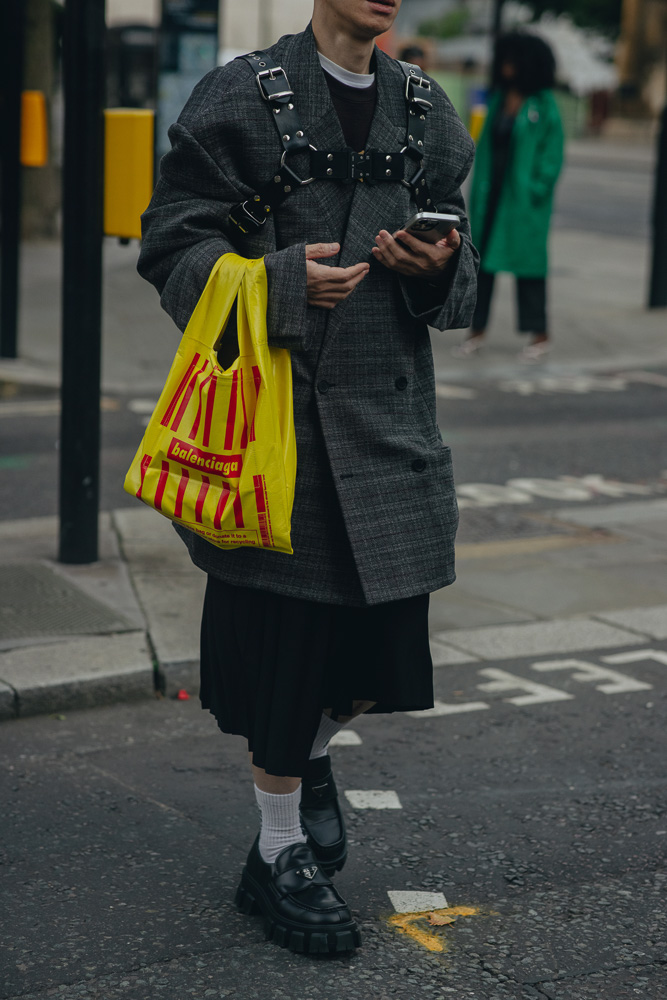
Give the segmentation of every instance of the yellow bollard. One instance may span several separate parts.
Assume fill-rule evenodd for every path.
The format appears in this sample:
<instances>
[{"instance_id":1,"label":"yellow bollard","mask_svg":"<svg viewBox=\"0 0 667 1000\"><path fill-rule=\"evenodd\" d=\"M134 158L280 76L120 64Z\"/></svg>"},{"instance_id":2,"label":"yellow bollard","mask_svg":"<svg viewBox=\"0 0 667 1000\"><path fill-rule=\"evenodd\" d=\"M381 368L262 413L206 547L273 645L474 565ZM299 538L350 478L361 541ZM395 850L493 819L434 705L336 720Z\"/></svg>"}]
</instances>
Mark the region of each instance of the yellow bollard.
<instances>
[{"instance_id":1,"label":"yellow bollard","mask_svg":"<svg viewBox=\"0 0 667 1000\"><path fill-rule=\"evenodd\" d=\"M22 92L21 115L20 160L21 166L42 167L48 163L48 140L46 106L44 94L40 91L28 90Z\"/></svg>"},{"instance_id":2,"label":"yellow bollard","mask_svg":"<svg viewBox=\"0 0 667 1000\"><path fill-rule=\"evenodd\" d=\"M482 104L476 104L471 109L469 123L469 133L476 144L481 134L484 123L486 118L487 110L486 106Z\"/></svg>"},{"instance_id":3,"label":"yellow bollard","mask_svg":"<svg viewBox=\"0 0 667 1000\"><path fill-rule=\"evenodd\" d=\"M153 192L154 128L154 113L151 109L105 109L105 165L104 188L104 231L106 235L117 236L124 240L141 237L140 215L146 208Z\"/></svg>"}]
</instances>

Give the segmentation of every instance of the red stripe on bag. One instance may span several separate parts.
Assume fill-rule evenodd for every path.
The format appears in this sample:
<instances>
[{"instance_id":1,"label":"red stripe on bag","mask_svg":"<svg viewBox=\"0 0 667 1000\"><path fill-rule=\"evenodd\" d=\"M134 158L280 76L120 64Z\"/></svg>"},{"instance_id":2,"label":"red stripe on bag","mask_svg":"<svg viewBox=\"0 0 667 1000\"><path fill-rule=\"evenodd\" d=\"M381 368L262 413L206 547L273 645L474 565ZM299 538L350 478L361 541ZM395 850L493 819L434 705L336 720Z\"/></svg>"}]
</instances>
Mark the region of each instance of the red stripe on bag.
<instances>
[{"instance_id":1,"label":"red stripe on bag","mask_svg":"<svg viewBox=\"0 0 667 1000\"><path fill-rule=\"evenodd\" d=\"M263 485L263 476L261 474L252 476L255 490L256 506L258 513L266 511L266 509Z\"/></svg>"},{"instance_id":2,"label":"red stripe on bag","mask_svg":"<svg viewBox=\"0 0 667 1000\"><path fill-rule=\"evenodd\" d=\"M245 399L243 375L241 375L240 387L241 389L241 398L243 413L243 428L240 443L240 449L246 449L248 441L248 426L246 410Z\"/></svg>"},{"instance_id":3,"label":"red stripe on bag","mask_svg":"<svg viewBox=\"0 0 667 1000\"><path fill-rule=\"evenodd\" d=\"M268 512L266 508L264 481L264 476L260 474L253 477L255 492L256 505L258 514L258 520L263 547L271 548L272 544Z\"/></svg>"},{"instance_id":4,"label":"red stripe on bag","mask_svg":"<svg viewBox=\"0 0 667 1000\"><path fill-rule=\"evenodd\" d=\"M237 528L244 528L244 523L242 507L242 502L240 492L237 492L233 502L233 508L235 520L235 524Z\"/></svg>"},{"instance_id":5,"label":"red stripe on bag","mask_svg":"<svg viewBox=\"0 0 667 1000\"><path fill-rule=\"evenodd\" d=\"M210 485L210 481L207 476L202 476L202 484L200 488L195 507L195 515L197 523L202 523L202 515L204 503Z\"/></svg>"},{"instance_id":6,"label":"red stripe on bag","mask_svg":"<svg viewBox=\"0 0 667 1000\"><path fill-rule=\"evenodd\" d=\"M214 518L214 526L217 530L221 530L221 524L222 518L227 501L230 495L230 490L225 486L223 486L221 494Z\"/></svg>"},{"instance_id":7,"label":"red stripe on bag","mask_svg":"<svg viewBox=\"0 0 667 1000\"><path fill-rule=\"evenodd\" d=\"M208 390L205 420L203 438L203 446L207 449L209 446L210 436L212 424L214 402L217 382L212 374Z\"/></svg>"},{"instance_id":8,"label":"red stripe on bag","mask_svg":"<svg viewBox=\"0 0 667 1000\"><path fill-rule=\"evenodd\" d=\"M165 413L161 421L161 425L166 427L171 419L179 399L201 356L198 352L194 357L188 369L184 375L176 391L173 396Z\"/></svg>"},{"instance_id":9,"label":"red stripe on bag","mask_svg":"<svg viewBox=\"0 0 667 1000\"><path fill-rule=\"evenodd\" d=\"M199 376L203 374L209 363L207 359L204 364L192 377L182 400L174 421L171 426L172 431L177 431L191 397L194 391Z\"/></svg>"},{"instance_id":10,"label":"red stripe on bag","mask_svg":"<svg viewBox=\"0 0 667 1000\"><path fill-rule=\"evenodd\" d=\"M140 470L140 485L136 495L140 500L143 488L145 476L148 468L152 460L152 456L145 454L144 455L141 461Z\"/></svg>"},{"instance_id":11,"label":"red stripe on bag","mask_svg":"<svg viewBox=\"0 0 667 1000\"><path fill-rule=\"evenodd\" d=\"M203 389L213 376L211 374L199 384L199 404L196 416L190 432L188 436L191 440L195 439L201 419L203 404Z\"/></svg>"},{"instance_id":12,"label":"red stripe on bag","mask_svg":"<svg viewBox=\"0 0 667 1000\"><path fill-rule=\"evenodd\" d=\"M249 442L255 442L255 422L256 410L259 394L261 383L261 375L258 367L253 365L252 369L254 378L256 394L255 404L255 408L249 434Z\"/></svg>"},{"instance_id":13,"label":"red stripe on bag","mask_svg":"<svg viewBox=\"0 0 667 1000\"><path fill-rule=\"evenodd\" d=\"M155 495L154 505L156 509L161 511L162 507L162 503L167 482L169 473L169 463L163 459L158 484Z\"/></svg>"},{"instance_id":14,"label":"red stripe on bag","mask_svg":"<svg viewBox=\"0 0 667 1000\"><path fill-rule=\"evenodd\" d=\"M224 448L227 451L232 449L237 405L238 375L238 370L234 370L233 376L231 392L227 418Z\"/></svg>"},{"instance_id":15,"label":"red stripe on bag","mask_svg":"<svg viewBox=\"0 0 667 1000\"><path fill-rule=\"evenodd\" d=\"M174 514L176 518L182 518L183 502L184 496L189 480L189 473L187 469L183 469L181 473L181 477L178 488Z\"/></svg>"}]
</instances>

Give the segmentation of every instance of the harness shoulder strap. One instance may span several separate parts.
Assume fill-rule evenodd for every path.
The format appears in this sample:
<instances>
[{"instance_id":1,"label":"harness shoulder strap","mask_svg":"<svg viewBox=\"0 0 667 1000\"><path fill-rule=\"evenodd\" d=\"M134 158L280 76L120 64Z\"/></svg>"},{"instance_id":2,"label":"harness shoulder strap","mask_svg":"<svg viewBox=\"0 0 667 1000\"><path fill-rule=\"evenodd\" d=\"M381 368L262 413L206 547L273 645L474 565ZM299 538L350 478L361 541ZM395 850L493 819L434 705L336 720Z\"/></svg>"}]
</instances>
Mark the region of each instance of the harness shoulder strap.
<instances>
[{"instance_id":1,"label":"harness shoulder strap","mask_svg":"<svg viewBox=\"0 0 667 1000\"><path fill-rule=\"evenodd\" d=\"M399 181L409 188L420 212L433 208L423 166L426 114L433 106L426 95L430 95L430 81L415 64L398 61L406 79L407 134L405 146L399 151L365 150L362 154L351 150L327 151L317 150L311 146L311 177L301 178L286 163L288 155L310 147L301 125L295 106L294 95L284 69L264 51L257 50L239 58L244 59L253 69L261 96L268 103L284 151L275 174L257 193L231 210L228 220L245 234L262 228L268 215L277 208L294 189L318 179L348 182L359 181L369 183ZM409 179L404 176L410 161L417 167Z\"/></svg>"}]
</instances>

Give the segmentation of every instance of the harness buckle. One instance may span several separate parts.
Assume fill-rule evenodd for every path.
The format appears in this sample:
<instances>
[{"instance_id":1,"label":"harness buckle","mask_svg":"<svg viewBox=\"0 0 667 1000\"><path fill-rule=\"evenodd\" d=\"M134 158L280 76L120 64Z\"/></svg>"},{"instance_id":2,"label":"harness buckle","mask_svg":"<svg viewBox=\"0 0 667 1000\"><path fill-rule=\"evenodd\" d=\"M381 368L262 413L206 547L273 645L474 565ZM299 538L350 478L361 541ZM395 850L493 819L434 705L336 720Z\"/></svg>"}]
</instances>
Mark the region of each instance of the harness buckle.
<instances>
[{"instance_id":1,"label":"harness buckle","mask_svg":"<svg viewBox=\"0 0 667 1000\"><path fill-rule=\"evenodd\" d=\"M233 207L229 214L229 221L239 229L242 233L246 234L251 230L257 230L264 226L266 219L265 215L258 219L254 216L250 210L248 200Z\"/></svg>"},{"instance_id":2,"label":"harness buckle","mask_svg":"<svg viewBox=\"0 0 667 1000\"><path fill-rule=\"evenodd\" d=\"M289 89L289 82L286 74L282 67L278 66L263 70L256 74L256 78L259 90L264 100L269 101L279 100L294 96L294 92L290 89L272 91L264 85L264 81L276 82L277 74L282 74L285 84Z\"/></svg>"},{"instance_id":3,"label":"harness buckle","mask_svg":"<svg viewBox=\"0 0 667 1000\"><path fill-rule=\"evenodd\" d=\"M420 89L425 91L430 94L431 86L429 80L423 76L411 75L406 80L405 97L411 103L416 104L424 110L430 110L432 107L432 103L423 97L417 95L416 90Z\"/></svg>"}]
</instances>

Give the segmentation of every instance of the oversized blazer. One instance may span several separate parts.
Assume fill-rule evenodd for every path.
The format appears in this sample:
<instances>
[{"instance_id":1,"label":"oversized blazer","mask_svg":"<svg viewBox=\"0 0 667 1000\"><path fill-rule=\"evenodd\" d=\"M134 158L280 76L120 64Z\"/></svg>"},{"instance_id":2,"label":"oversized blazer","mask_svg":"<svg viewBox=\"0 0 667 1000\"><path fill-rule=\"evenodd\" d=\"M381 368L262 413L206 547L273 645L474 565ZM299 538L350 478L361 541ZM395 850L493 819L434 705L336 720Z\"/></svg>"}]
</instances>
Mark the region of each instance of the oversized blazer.
<instances>
[{"instance_id":1,"label":"oversized blazer","mask_svg":"<svg viewBox=\"0 0 667 1000\"><path fill-rule=\"evenodd\" d=\"M224 552L185 529L178 528L199 568L228 582L304 599L356 606L370 605L433 591L454 580L454 542L458 516L450 453L437 428L433 363L427 323L441 330L469 326L475 302L477 255L471 243L460 186L471 166L474 145L443 91L432 82L433 107L426 120L425 165L431 194L438 210L461 215L462 245L437 284L401 277L375 260L370 252L379 230L398 230L416 210L409 190L400 183L351 184L320 180L294 190L258 233L243 236L227 223L230 209L260 188L273 174L283 152L270 107L260 94L252 69L245 60L236 60L208 74L195 89L169 136L173 147L162 159L158 185L143 219L143 239L138 269L160 292L162 305L183 330L216 260L227 251L265 260L269 287L269 344L291 349L298 472L292 522L293 556L249 548ZM345 149L345 143L319 61L311 27L302 33L283 37L268 51L287 72L304 131L319 150ZM305 244L339 241L340 254L323 263L346 266L369 260L371 270L350 296L331 311L307 305ZM407 121L404 74L396 62L376 48L377 103L366 148L399 151L405 143ZM301 177L308 177L309 154L299 153L290 164Z\"/></svg>"}]
</instances>

